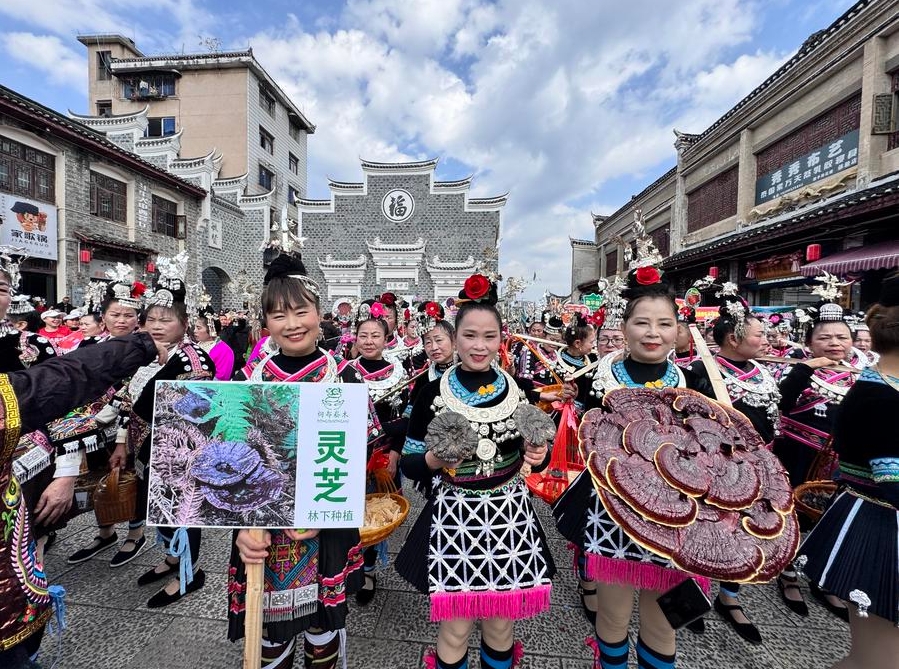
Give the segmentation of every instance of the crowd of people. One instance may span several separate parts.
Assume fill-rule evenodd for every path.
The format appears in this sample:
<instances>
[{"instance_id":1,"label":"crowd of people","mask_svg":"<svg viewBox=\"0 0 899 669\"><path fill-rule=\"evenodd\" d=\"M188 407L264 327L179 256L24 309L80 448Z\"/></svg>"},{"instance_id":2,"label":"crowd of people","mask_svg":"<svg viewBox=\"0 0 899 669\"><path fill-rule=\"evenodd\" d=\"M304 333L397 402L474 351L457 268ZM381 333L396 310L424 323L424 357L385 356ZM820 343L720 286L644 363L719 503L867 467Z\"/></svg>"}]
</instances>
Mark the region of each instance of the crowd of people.
<instances>
[{"instance_id":1,"label":"crowd of people","mask_svg":"<svg viewBox=\"0 0 899 669\"><path fill-rule=\"evenodd\" d=\"M792 313L756 314L734 285L707 277L676 301L649 238L638 234L637 253L626 275L602 287L603 306L592 314L582 309L544 313L519 333L497 310L497 285L488 271L471 276L451 305L426 300L411 305L389 292L364 301L341 299L327 306L298 256L283 252L267 269L257 320L252 314L216 313L190 303L184 280L185 256L162 260L160 277L148 291L122 268L96 303L36 311L26 296L15 296L14 271L0 270L0 393L5 427L0 471L6 530L0 537L0 667L33 667L57 594L41 566L57 532L77 513L76 484L111 470L134 472L138 494L123 538L114 524L98 523L94 539L67 556L73 565L109 552L111 569L127 564L148 547L145 529L155 385L164 379L367 384L369 398L367 461L384 475L370 477L370 488L385 482L425 501L391 567L427 598L439 634L422 662L432 669L467 668L469 637L476 624L480 632L480 667L506 669L519 665L525 646L514 636L514 622L548 611L555 570L546 532L559 532L572 544L582 610L595 629L588 641L598 669L623 669L631 653L629 630L635 601L638 607L637 662L642 669L665 669L676 665L675 625L658 599L691 581L708 594L711 579L719 582L712 608L740 638L758 645L765 641L739 597L746 580L691 573L623 527L603 485L585 464L551 505L555 528L542 528L527 480L549 467L557 436L616 408L606 400L622 387L657 393L682 387L729 403L744 415L795 487L812 480L837 482L821 519L802 518L805 540L773 575L784 603L796 616L809 616L800 582L834 615L849 623L853 643L838 668L887 667L899 656L899 552L899 447L892 436L891 411L899 407L899 275L887 277L882 298L861 318L837 305L840 285L829 276L816 289L821 303ZM291 667L298 652L307 668L334 668L346 653L345 630L353 625L347 598L364 607L372 602L388 558L385 544L362 547L358 529L234 531L227 593L230 640L245 637L247 564L264 564L262 667ZM158 528L167 555L134 585L161 584L145 605L162 609L207 585L200 562L203 532L197 527ZM716 319L697 324L694 307L705 297L720 304ZM704 634L704 617L683 620L694 634ZM704 343L690 335L693 325L703 332Z\"/></svg>"}]
</instances>

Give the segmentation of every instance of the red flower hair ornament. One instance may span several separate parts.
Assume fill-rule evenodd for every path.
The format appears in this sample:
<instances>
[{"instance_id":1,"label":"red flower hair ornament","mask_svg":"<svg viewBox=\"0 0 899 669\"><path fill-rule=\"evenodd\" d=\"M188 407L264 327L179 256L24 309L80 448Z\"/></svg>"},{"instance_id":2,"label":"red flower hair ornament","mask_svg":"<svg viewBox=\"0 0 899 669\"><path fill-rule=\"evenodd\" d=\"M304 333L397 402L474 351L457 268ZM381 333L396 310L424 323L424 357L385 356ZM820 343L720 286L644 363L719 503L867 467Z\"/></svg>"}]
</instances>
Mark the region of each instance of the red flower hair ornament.
<instances>
[{"instance_id":1,"label":"red flower hair ornament","mask_svg":"<svg viewBox=\"0 0 899 669\"><path fill-rule=\"evenodd\" d=\"M463 292L470 300L477 301L486 296L490 290L490 281L484 276L479 274L475 274L467 278L463 287Z\"/></svg>"},{"instance_id":2,"label":"red flower hair ornament","mask_svg":"<svg viewBox=\"0 0 899 669\"><path fill-rule=\"evenodd\" d=\"M657 284L661 282L661 273L657 268L650 266L642 267L636 269L634 277L637 283L645 286Z\"/></svg>"},{"instance_id":3,"label":"red flower hair ornament","mask_svg":"<svg viewBox=\"0 0 899 669\"><path fill-rule=\"evenodd\" d=\"M587 316L587 322L592 325L597 329L601 329L605 321L606 315L606 309L604 305L596 310L591 314Z\"/></svg>"},{"instance_id":4,"label":"red flower hair ornament","mask_svg":"<svg viewBox=\"0 0 899 669\"><path fill-rule=\"evenodd\" d=\"M397 303L397 298L395 294L391 292L386 292L379 297L379 302L387 306L392 306Z\"/></svg>"},{"instance_id":5,"label":"red flower hair ornament","mask_svg":"<svg viewBox=\"0 0 899 669\"><path fill-rule=\"evenodd\" d=\"M426 315L432 318L439 318L441 309L439 305L435 302L431 301L426 303L425 307L425 311Z\"/></svg>"},{"instance_id":6,"label":"red flower hair ornament","mask_svg":"<svg viewBox=\"0 0 899 669\"><path fill-rule=\"evenodd\" d=\"M380 302L376 302L370 306L370 314L372 318L378 319L383 317L385 312L384 304Z\"/></svg>"},{"instance_id":7,"label":"red flower hair ornament","mask_svg":"<svg viewBox=\"0 0 899 669\"><path fill-rule=\"evenodd\" d=\"M131 297L138 298L142 296L146 291L146 285L140 282L134 282L132 286Z\"/></svg>"}]
</instances>

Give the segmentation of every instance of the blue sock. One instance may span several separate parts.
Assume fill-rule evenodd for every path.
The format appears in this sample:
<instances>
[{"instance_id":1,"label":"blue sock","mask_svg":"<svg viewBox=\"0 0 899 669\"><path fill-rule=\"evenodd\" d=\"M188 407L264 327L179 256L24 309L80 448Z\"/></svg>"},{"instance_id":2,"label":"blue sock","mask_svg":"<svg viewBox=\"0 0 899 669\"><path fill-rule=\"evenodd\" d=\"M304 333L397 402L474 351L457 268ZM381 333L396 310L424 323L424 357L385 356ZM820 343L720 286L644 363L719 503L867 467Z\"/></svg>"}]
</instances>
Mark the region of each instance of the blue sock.
<instances>
[{"instance_id":1,"label":"blue sock","mask_svg":"<svg viewBox=\"0 0 899 669\"><path fill-rule=\"evenodd\" d=\"M629 650L629 640L626 636L622 641L615 643L607 643L597 636L597 642L600 650L599 665L600 669L627 669Z\"/></svg>"},{"instance_id":2,"label":"blue sock","mask_svg":"<svg viewBox=\"0 0 899 669\"><path fill-rule=\"evenodd\" d=\"M480 656L482 669L511 669L513 658L513 651L511 647L506 651L499 651L489 647L482 639L480 650Z\"/></svg>"},{"instance_id":3,"label":"blue sock","mask_svg":"<svg viewBox=\"0 0 899 669\"><path fill-rule=\"evenodd\" d=\"M720 593L724 595L734 599L738 598L740 590L740 584L730 583L724 583L722 582L719 589Z\"/></svg>"},{"instance_id":4,"label":"blue sock","mask_svg":"<svg viewBox=\"0 0 899 669\"><path fill-rule=\"evenodd\" d=\"M638 669L675 669L675 655L664 655L651 649L645 645L641 638L638 637L637 649Z\"/></svg>"}]
</instances>

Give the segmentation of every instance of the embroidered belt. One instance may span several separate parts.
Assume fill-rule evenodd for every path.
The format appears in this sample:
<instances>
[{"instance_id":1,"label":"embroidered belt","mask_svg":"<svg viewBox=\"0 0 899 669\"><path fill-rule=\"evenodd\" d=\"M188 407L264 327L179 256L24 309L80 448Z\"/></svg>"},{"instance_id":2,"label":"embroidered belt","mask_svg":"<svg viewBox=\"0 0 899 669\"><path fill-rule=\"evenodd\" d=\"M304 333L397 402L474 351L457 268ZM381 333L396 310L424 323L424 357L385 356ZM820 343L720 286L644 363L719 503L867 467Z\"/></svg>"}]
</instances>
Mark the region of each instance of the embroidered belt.
<instances>
[{"instance_id":1,"label":"embroidered belt","mask_svg":"<svg viewBox=\"0 0 899 669\"><path fill-rule=\"evenodd\" d=\"M816 450L820 450L824 449L830 439L830 435L826 433L782 415L781 420L782 431L783 435Z\"/></svg>"}]
</instances>

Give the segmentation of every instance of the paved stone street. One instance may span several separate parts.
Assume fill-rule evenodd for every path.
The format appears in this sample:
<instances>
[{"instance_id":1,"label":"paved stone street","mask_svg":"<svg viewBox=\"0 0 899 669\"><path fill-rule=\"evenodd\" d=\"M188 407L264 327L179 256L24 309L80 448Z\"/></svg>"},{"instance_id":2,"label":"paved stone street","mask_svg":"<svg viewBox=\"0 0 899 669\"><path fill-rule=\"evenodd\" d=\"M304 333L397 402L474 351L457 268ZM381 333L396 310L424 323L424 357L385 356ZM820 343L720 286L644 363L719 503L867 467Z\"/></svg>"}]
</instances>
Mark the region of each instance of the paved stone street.
<instances>
[{"instance_id":1,"label":"paved stone street","mask_svg":"<svg viewBox=\"0 0 899 669\"><path fill-rule=\"evenodd\" d=\"M208 577L204 589L165 609L149 611L144 604L158 586L136 587L136 577L163 558L160 548L149 549L124 568L109 569L110 550L82 565L68 566L64 557L93 537L92 515L79 518L64 531L48 556L47 571L51 581L67 588L67 624L57 669L171 669L240 667L242 646L226 641L226 579L230 532L217 530L204 533L201 560ZM781 602L775 585L744 587L742 601L764 636L764 646L753 646L740 640L714 612L707 617L707 632L701 637L686 631L679 632L679 666L683 669L810 669L831 666L848 648L848 627L807 596L812 615L805 619L792 615ZM370 606L362 610L354 604L348 627L348 668L418 668L424 648L435 641L436 626L428 622L428 603L389 568L378 576L378 594ZM591 630L580 609L569 553L548 516L548 507L538 500L537 506L549 536L559 572L553 585L553 605L549 612L516 625L516 635L526 646L523 667L545 669L586 669L591 666L591 653L582 643ZM397 552L419 507L414 507L409 519L390 540L391 555ZM42 666L51 667L57 641L48 637L43 645ZM471 636L471 667L477 667L477 636Z\"/></svg>"}]
</instances>

